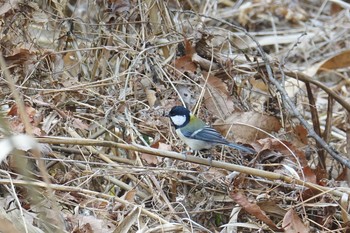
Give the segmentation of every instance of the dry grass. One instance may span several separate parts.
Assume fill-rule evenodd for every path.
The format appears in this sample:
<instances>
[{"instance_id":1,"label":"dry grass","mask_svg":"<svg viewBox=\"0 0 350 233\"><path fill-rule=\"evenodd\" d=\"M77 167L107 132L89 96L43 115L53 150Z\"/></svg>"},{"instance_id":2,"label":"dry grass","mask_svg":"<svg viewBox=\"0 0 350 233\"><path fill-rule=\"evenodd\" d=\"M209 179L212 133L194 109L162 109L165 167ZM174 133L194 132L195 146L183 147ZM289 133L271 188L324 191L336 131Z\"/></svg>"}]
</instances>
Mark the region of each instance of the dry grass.
<instances>
[{"instance_id":1,"label":"dry grass","mask_svg":"<svg viewBox=\"0 0 350 233\"><path fill-rule=\"evenodd\" d=\"M0 119L2 139L1 195L0 232L242 232L283 231L288 232L349 231L349 162L346 157L349 153L349 117L350 107L348 19L349 4L339 0L325 2L313 1L254 0L248 1L175 1L148 0L144 1L43 1L24 3L13 0L0 5L1 53L0 104L3 115ZM186 150L185 145L176 137L165 114L175 105L185 105L228 138L252 147L257 151L257 155L247 155L231 149L218 147L209 151L213 161L207 159L208 154L202 154L203 158L177 153ZM20 149L11 153L4 151L13 147ZM22 138L9 135L28 134ZM36 136L39 147L32 140Z\"/></svg>"}]
</instances>

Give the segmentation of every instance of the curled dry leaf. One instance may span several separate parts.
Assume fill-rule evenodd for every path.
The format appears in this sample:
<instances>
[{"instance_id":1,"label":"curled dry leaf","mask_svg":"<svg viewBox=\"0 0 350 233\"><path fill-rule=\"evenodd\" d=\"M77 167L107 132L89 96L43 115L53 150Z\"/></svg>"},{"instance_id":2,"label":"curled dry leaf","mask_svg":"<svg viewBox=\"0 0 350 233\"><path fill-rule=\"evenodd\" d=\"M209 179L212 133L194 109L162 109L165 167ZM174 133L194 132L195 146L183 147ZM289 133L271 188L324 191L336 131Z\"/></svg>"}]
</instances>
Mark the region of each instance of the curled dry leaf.
<instances>
[{"instance_id":1,"label":"curled dry leaf","mask_svg":"<svg viewBox=\"0 0 350 233\"><path fill-rule=\"evenodd\" d=\"M223 135L227 135L229 139L232 137L228 132L232 132L236 141L245 143L249 143L255 141L258 139L269 137L265 133L261 131L256 129L256 128L260 129L269 133L273 132L277 132L281 128L281 124L279 120L275 117L266 115L260 113L249 111L251 112L236 112L232 114L223 121L219 120L214 124L216 129L222 133Z\"/></svg>"},{"instance_id":2,"label":"curled dry leaf","mask_svg":"<svg viewBox=\"0 0 350 233\"><path fill-rule=\"evenodd\" d=\"M269 201L264 201L257 203L259 206L264 212L283 217L286 213L286 210L285 210L279 206L275 200L267 200Z\"/></svg>"},{"instance_id":3,"label":"curled dry leaf","mask_svg":"<svg viewBox=\"0 0 350 233\"><path fill-rule=\"evenodd\" d=\"M214 115L220 118L220 119L224 119L226 117L234 110L234 106L233 101L232 101L228 91L227 86L222 80L212 75L210 75L206 72L203 72L204 79L207 79L207 88L205 92L204 99L204 103L207 109Z\"/></svg>"},{"instance_id":4,"label":"curled dry leaf","mask_svg":"<svg viewBox=\"0 0 350 233\"><path fill-rule=\"evenodd\" d=\"M157 156L151 154L145 153L141 153L141 155L140 155L143 160L145 160L146 163L150 165L158 165L160 161L160 158ZM165 144L161 142L158 141L151 145L152 148L154 148L167 151L171 151L171 146L167 144Z\"/></svg>"},{"instance_id":5,"label":"curled dry leaf","mask_svg":"<svg viewBox=\"0 0 350 233\"><path fill-rule=\"evenodd\" d=\"M146 89L146 95L148 103L150 107L153 107L157 99L156 94L156 92L154 90Z\"/></svg>"},{"instance_id":6,"label":"curled dry leaf","mask_svg":"<svg viewBox=\"0 0 350 233\"><path fill-rule=\"evenodd\" d=\"M73 122L72 126L75 128L83 130L86 130L90 127L81 120L76 118L73 118Z\"/></svg>"},{"instance_id":7,"label":"curled dry leaf","mask_svg":"<svg viewBox=\"0 0 350 233\"><path fill-rule=\"evenodd\" d=\"M284 217L282 225L283 228L285 233L305 233L309 232L309 230L303 223L297 214L293 209L290 209L286 214Z\"/></svg>"},{"instance_id":8,"label":"curled dry leaf","mask_svg":"<svg viewBox=\"0 0 350 233\"><path fill-rule=\"evenodd\" d=\"M348 67L350 66L350 50L346 50L333 56L326 59L312 66L303 72L304 73L312 77L317 73L323 70L332 70L341 68Z\"/></svg>"},{"instance_id":9,"label":"curled dry leaf","mask_svg":"<svg viewBox=\"0 0 350 233\"><path fill-rule=\"evenodd\" d=\"M268 225L271 229L276 230L278 230L278 228L273 222L266 214L257 204L249 202L247 197L242 193L238 192L232 192L230 195L233 200L242 207L243 207L245 211L254 216Z\"/></svg>"},{"instance_id":10,"label":"curled dry leaf","mask_svg":"<svg viewBox=\"0 0 350 233\"><path fill-rule=\"evenodd\" d=\"M306 145L308 142L308 138L307 140L308 133L306 129L303 125L299 124L294 127L294 133L300 142Z\"/></svg>"},{"instance_id":11,"label":"curled dry leaf","mask_svg":"<svg viewBox=\"0 0 350 233\"><path fill-rule=\"evenodd\" d=\"M281 154L289 159L294 162L296 162L296 158L298 160L302 167L306 167L307 165L307 161L304 152L300 150L300 149L289 142L287 141L275 139L267 138L258 141L260 145L261 145L263 149L262 150L268 149L269 150L280 152L280 154ZM291 150L294 154L294 155L290 152Z\"/></svg>"},{"instance_id":12,"label":"curled dry leaf","mask_svg":"<svg viewBox=\"0 0 350 233\"><path fill-rule=\"evenodd\" d=\"M177 71L181 73L179 74L186 72L192 72L196 71L197 67L197 66L192 60L192 56L195 51L194 50L192 47L191 43L186 39L185 40L185 53L187 54L175 60L174 65Z\"/></svg>"},{"instance_id":13,"label":"curled dry leaf","mask_svg":"<svg viewBox=\"0 0 350 233\"><path fill-rule=\"evenodd\" d=\"M87 216L80 214L76 215L68 215L66 218L67 222L75 226L81 226L74 232L99 232L112 233L117 228L111 222L106 220L100 219L94 216Z\"/></svg>"},{"instance_id":14,"label":"curled dry leaf","mask_svg":"<svg viewBox=\"0 0 350 233\"><path fill-rule=\"evenodd\" d=\"M135 206L133 210L129 213L128 214L123 220L118 223L119 224L115 230L115 231L112 232L121 233L126 232L130 232L131 230L132 225L137 221L140 215L141 210L140 207L136 206Z\"/></svg>"},{"instance_id":15,"label":"curled dry leaf","mask_svg":"<svg viewBox=\"0 0 350 233\"><path fill-rule=\"evenodd\" d=\"M7 12L12 11L18 8L18 3L20 3L20 1L18 0L10 0L8 1L4 1L2 2L2 6L0 8L0 16L2 16L7 13Z\"/></svg>"},{"instance_id":16,"label":"curled dry leaf","mask_svg":"<svg viewBox=\"0 0 350 233\"><path fill-rule=\"evenodd\" d=\"M20 49L19 49L12 54L4 57L5 60L7 65L10 66L15 65L13 64L20 65L21 65L25 63L29 63L32 61L34 61L36 56L35 53L34 53L27 49L22 48Z\"/></svg>"},{"instance_id":17,"label":"curled dry leaf","mask_svg":"<svg viewBox=\"0 0 350 233\"><path fill-rule=\"evenodd\" d=\"M178 85L177 89L182 99L189 108L191 108L195 105L197 100L194 96L196 95L196 91L194 87L193 89L192 86L186 85Z\"/></svg>"},{"instance_id":18,"label":"curled dry leaf","mask_svg":"<svg viewBox=\"0 0 350 233\"><path fill-rule=\"evenodd\" d=\"M42 132L40 128L37 127L42 117L40 113L34 108L27 104L26 104L24 109L28 118L29 118L29 123L31 124L32 128L32 133L37 136L42 136ZM19 133L23 133L25 129L24 124L21 118L20 119L20 114L18 110L18 105L14 104L9 111L7 115L14 117L9 120L11 127L12 132Z\"/></svg>"}]
</instances>

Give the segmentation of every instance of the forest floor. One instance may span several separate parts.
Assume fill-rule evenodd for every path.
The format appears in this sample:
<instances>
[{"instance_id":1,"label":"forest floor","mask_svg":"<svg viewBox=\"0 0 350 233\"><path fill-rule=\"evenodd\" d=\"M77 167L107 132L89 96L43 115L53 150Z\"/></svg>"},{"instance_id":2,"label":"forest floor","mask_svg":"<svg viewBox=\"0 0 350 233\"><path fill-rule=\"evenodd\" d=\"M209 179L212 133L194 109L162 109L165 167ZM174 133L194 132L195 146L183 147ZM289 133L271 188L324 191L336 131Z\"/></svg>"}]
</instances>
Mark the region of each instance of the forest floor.
<instances>
[{"instance_id":1,"label":"forest floor","mask_svg":"<svg viewBox=\"0 0 350 233\"><path fill-rule=\"evenodd\" d=\"M209 0L163 1L159 0L61 1L29 1L11 0L0 3L1 76L0 81L0 124L1 128L0 155L0 232L148 232L350 232L350 173L350 39L350 4L341 0L318 1L314 0L249 0L245 1ZM218 146L195 156L177 136L167 116L172 106L183 105L230 140L254 149L257 153L249 154L226 147Z\"/></svg>"}]
</instances>

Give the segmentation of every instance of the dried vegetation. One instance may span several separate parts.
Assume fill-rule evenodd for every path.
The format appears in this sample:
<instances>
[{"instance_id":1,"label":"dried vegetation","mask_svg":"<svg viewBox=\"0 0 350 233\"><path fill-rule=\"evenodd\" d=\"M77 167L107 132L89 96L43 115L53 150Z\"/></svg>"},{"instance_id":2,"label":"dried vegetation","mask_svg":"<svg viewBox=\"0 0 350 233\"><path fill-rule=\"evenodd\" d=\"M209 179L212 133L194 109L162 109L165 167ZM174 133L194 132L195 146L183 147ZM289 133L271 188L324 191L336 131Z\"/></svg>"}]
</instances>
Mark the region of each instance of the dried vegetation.
<instances>
[{"instance_id":1,"label":"dried vegetation","mask_svg":"<svg viewBox=\"0 0 350 233\"><path fill-rule=\"evenodd\" d=\"M342 0L323 1L309 0L254 0L242 1L220 0L216 1L178 0L38 1L3 0L0 6L1 75L0 79L1 133L4 139L0 143L2 163L0 173L1 209L0 232L289 232L326 232L334 230L349 232L349 174L350 120L349 43L350 5ZM175 135L165 115L174 105L185 105L228 138L254 148L258 153L254 155L247 155L231 149L218 147L200 155L204 158L177 153L187 149ZM207 159L208 153L213 159L212 163ZM38 151L36 141L40 142Z\"/></svg>"}]
</instances>

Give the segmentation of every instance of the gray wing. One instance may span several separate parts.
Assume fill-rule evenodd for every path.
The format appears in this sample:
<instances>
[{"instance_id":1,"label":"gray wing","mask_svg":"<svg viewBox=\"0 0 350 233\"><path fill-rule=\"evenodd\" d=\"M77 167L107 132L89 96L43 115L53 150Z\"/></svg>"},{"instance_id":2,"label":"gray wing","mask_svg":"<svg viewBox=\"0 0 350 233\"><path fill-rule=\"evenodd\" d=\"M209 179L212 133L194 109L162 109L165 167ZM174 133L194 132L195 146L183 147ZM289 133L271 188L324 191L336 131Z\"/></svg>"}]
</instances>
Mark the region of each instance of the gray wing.
<instances>
[{"instance_id":1,"label":"gray wing","mask_svg":"<svg viewBox=\"0 0 350 233\"><path fill-rule=\"evenodd\" d=\"M216 144L229 144L229 142L218 132L214 129L209 126L206 126L201 129L194 132L193 133L185 130L181 130L181 131L184 135L185 136L194 139L205 141Z\"/></svg>"},{"instance_id":2,"label":"gray wing","mask_svg":"<svg viewBox=\"0 0 350 233\"><path fill-rule=\"evenodd\" d=\"M221 134L214 129L208 126L205 126L205 127L192 133L191 132L193 131L189 131L183 130L181 131L184 135L185 136L192 139L195 139L207 142L211 144L223 144L236 149L246 152L246 153L255 154L256 152L255 150L235 143L231 143L224 138Z\"/></svg>"}]
</instances>

